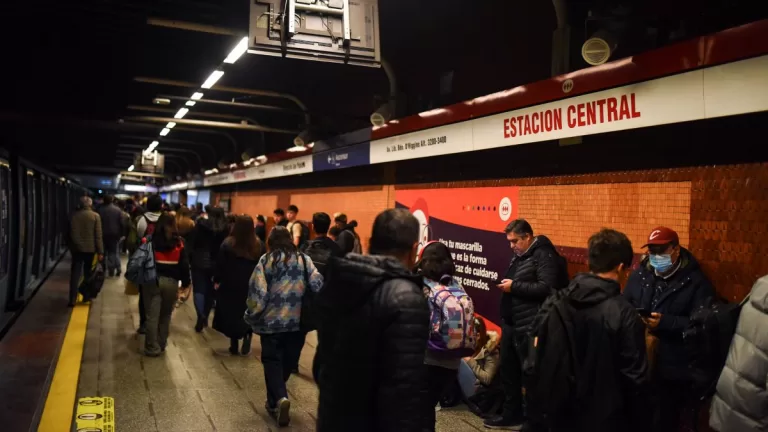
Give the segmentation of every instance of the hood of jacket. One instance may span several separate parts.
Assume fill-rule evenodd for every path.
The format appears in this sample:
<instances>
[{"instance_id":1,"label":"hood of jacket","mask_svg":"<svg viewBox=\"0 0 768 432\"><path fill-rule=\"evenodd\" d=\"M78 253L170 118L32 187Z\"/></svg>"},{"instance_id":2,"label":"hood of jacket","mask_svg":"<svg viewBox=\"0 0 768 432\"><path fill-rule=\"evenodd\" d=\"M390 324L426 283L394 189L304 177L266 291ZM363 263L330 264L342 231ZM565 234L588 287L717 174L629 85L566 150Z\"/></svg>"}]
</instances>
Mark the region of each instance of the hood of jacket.
<instances>
[{"instance_id":1,"label":"hood of jacket","mask_svg":"<svg viewBox=\"0 0 768 432\"><path fill-rule=\"evenodd\" d=\"M543 235L540 235L535 237L534 241L525 253L524 253L519 257L522 258L527 257L531 255L538 249L543 248L547 248L555 250L555 246L554 245L549 238Z\"/></svg>"},{"instance_id":2,"label":"hood of jacket","mask_svg":"<svg viewBox=\"0 0 768 432\"><path fill-rule=\"evenodd\" d=\"M619 296L621 289L619 283L609 279L605 279L590 273L581 273L575 277L567 289L569 290L568 297L568 302L576 308L591 307L611 298Z\"/></svg>"},{"instance_id":3,"label":"hood of jacket","mask_svg":"<svg viewBox=\"0 0 768 432\"><path fill-rule=\"evenodd\" d=\"M160 212L148 212L143 214L143 216L147 218L150 222L156 222L159 218L161 214Z\"/></svg>"},{"instance_id":4,"label":"hood of jacket","mask_svg":"<svg viewBox=\"0 0 768 432\"><path fill-rule=\"evenodd\" d=\"M355 254L349 254L343 258L332 258L329 263L328 274L326 285L322 292L323 302L330 310L345 311L353 310L361 306L375 289L384 282L394 279L402 279L422 287L422 278L409 270L398 260L392 257L380 255L370 255L366 256Z\"/></svg>"}]
</instances>

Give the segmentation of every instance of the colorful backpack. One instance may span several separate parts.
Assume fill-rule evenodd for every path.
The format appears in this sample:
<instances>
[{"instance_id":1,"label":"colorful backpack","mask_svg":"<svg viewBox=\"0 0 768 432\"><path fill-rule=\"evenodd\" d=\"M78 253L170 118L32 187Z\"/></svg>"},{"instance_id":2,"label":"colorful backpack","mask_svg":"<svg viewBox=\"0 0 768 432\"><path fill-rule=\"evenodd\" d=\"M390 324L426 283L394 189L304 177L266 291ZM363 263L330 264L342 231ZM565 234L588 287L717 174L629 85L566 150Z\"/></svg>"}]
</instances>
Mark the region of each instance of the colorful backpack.
<instances>
[{"instance_id":1,"label":"colorful backpack","mask_svg":"<svg viewBox=\"0 0 768 432\"><path fill-rule=\"evenodd\" d=\"M471 355L475 352L476 338L473 324L474 314L474 307L471 299L455 279L449 276L444 276L439 283L425 278L425 292L427 296L431 313L431 323L428 348L433 354L447 358L463 358Z\"/></svg>"}]
</instances>

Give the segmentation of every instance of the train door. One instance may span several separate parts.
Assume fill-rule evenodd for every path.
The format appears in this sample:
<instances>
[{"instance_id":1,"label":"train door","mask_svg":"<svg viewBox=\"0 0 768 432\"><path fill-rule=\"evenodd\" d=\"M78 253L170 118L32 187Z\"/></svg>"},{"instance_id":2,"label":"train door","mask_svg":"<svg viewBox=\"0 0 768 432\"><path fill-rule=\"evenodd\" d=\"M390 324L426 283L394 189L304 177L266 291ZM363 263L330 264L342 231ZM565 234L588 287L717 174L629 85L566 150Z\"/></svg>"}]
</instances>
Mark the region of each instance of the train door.
<instances>
[{"instance_id":1,"label":"train door","mask_svg":"<svg viewBox=\"0 0 768 432\"><path fill-rule=\"evenodd\" d=\"M58 235L58 225L56 222L56 217L58 209L57 201L58 193L57 181L51 178L47 179L48 199L48 216L49 236L48 253L47 257L49 262L49 267L53 267L58 251L57 237Z\"/></svg>"},{"instance_id":2,"label":"train door","mask_svg":"<svg viewBox=\"0 0 768 432\"><path fill-rule=\"evenodd\" d=\"M39 242L37 242L39 227L37 224L38 218L38 205L36 181L34 171L27 170L27 176L26 180L27 190L27 226L28 230L27 241L27 277L26 279L27 283L26 287L31 287L39 274L39 267L37 261Z\"/></svg>"},{"instance_id":3,"label":"train door","mask_svg":"<svg viewBox=\"0 0 768 432\"><path fill-rule=\"evenodd\" d=\"M41 247L39 253L39 274L40 278L44 275L48 268L47 252L50 246L48 233L50 228L47 222L49 212L47 198L48 198L47 181L47 177L41 175L37 181L38 190L40 191L38 198L39 200L38 213L40 217L40 242Z\"/></svg>"},{"instance_id":4,"label":"train door","mask_svg":"<svg viewBox=\"0 0 768 432\"><path fill-rule=\"evenodd\" d=\"M9 301L13 301L12 289L10 289L10 282L11 278L10 267L12 260L12 255L10 234L11 230L11 190L11 175L10 166L6 160L0 158L0 312L5 311Z\"/></svg>"}]
</instances>

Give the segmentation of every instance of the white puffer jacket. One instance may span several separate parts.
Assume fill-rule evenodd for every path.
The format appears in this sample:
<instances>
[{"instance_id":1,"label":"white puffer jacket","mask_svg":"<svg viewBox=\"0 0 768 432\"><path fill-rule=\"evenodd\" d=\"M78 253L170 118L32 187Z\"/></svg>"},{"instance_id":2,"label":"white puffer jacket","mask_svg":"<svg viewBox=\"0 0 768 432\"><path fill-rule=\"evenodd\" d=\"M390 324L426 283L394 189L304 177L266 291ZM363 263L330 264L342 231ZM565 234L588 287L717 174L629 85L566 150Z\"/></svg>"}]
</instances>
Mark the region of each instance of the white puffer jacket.
<instances>
[{"instance_id":1,"label":"white puffer jacket","mask_svg":"<svg viewBox=\"0 0 768 432\"><path fill-rule=\"evenodd\" d=\"M768 276L764 276L755 283L749 300L742 309L735 334L730 348L726 364L717 384L717 392L712 402L710 417L710 425L716 430L723 432L768 431Z\"/></svg>"}]
</instances>

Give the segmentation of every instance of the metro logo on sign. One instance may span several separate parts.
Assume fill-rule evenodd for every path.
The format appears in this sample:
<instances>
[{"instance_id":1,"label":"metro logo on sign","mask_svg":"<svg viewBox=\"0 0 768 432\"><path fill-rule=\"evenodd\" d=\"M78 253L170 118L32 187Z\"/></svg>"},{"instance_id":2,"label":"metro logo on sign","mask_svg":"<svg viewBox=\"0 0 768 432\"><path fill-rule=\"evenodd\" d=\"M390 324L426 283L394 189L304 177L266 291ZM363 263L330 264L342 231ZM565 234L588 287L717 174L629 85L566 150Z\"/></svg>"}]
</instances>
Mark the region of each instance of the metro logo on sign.
<instances>
[{"instance_id":1,"label":"metro logo on sign","mask_svg":"<svg viewBox=\"0 0 768 432\"><path fill-rule=\"evenodd\" d=\"M504 197L500 202L499 207L499 216L502 221L508 221L512 214L513 209L512 208L512 202L508 197Z\"/></svg>"}]
</instances>

